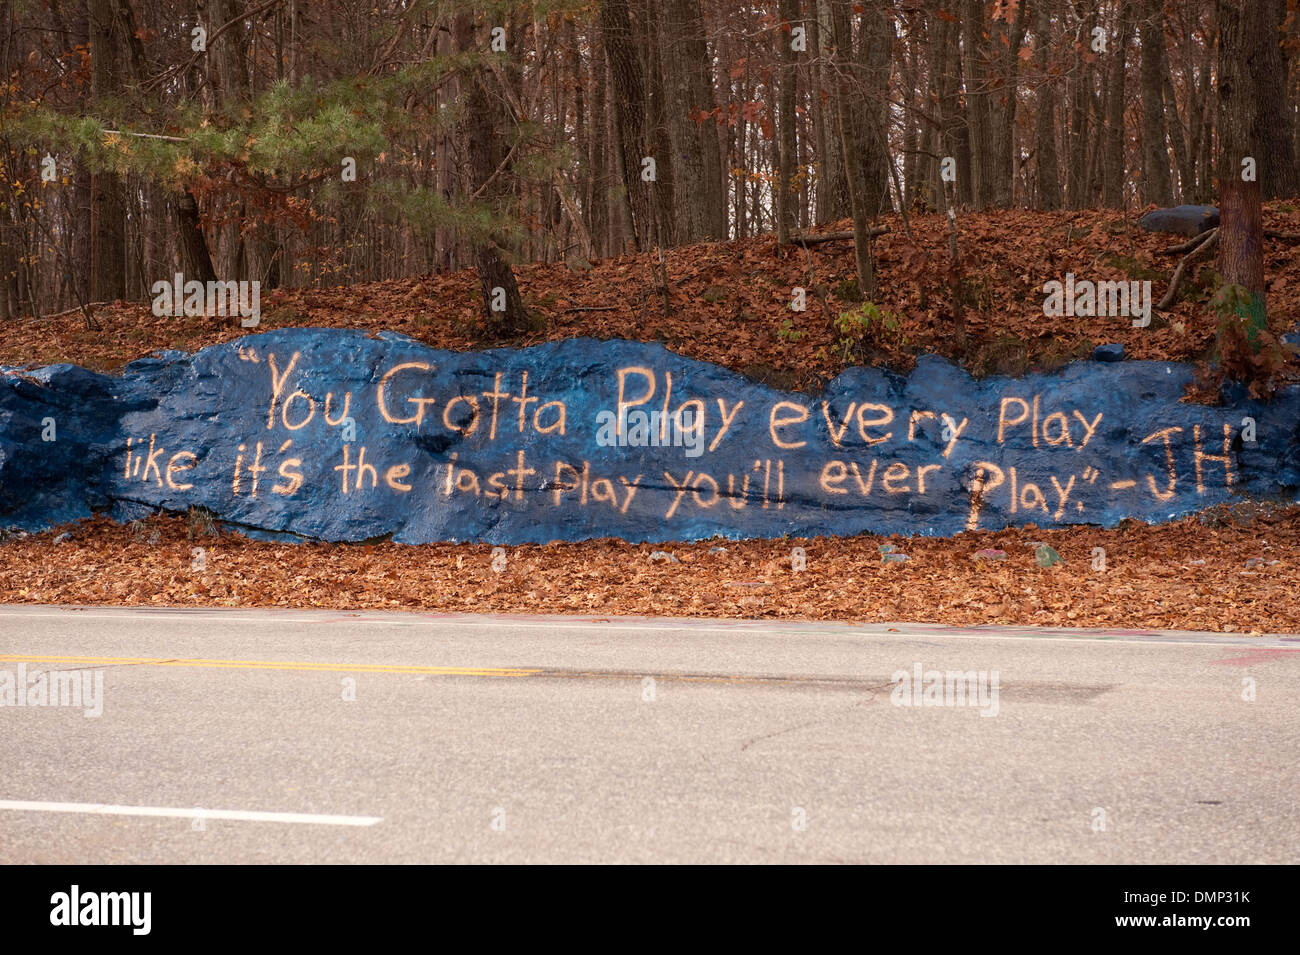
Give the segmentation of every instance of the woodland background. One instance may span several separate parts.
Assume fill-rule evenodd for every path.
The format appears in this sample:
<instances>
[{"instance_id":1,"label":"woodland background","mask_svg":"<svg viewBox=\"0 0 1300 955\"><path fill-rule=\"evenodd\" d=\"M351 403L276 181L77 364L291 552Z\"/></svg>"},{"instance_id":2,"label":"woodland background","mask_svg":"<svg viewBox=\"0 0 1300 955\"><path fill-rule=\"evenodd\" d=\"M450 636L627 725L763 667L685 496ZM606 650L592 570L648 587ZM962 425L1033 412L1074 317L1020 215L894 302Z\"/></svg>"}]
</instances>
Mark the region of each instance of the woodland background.
<instances>
[{"instance_id":1,"label":"woodland background","mask_svg":"<svg viewBox=\"0 0 1300 955\"><path fill-rule=\"evenodd\" d=\"M1097 342L1122 342L1131 358L1214 359L1257 384L1281 368L1277 339L1300 318L1299 0L787 0L742 4L697 0L468 4L414 0L10 0L0 11L0 364L72 361L108 370L155 348L190 348L243 335L238 318L153 316L149 286L174 275L263 282L263 328L313 324L397 330L444 349L590 335L650 339L784 388L813 387L863 360L903 367L921 350L946 354L977 374L1017 374L1087 357ZM872 538L809 542L809 574L790 574L789 541L682 545L680 565L651 562L647 547L605 540L520 549L501 575L482 545L281 546L218 533L210 520L162 515L122 527L104 518L33 537L0 535L0 591L10 601L368 607L822 617L1295 631L1296 508L1241 506L1159 527L1023 529L904 541L912 561L881 565ZM1172 255L1196 259L1174 301L1146 328L1101 315L1044 321L1042 283L1065 275L1171 284ZM1217 260L1133 226L1146 208L1204 201L1222 206ZM1086 571L1093 546L1105 546L1124 585ZM1043 570L1030 556L1039 540L1059 548L1067 565ZM188 572L193 543L213 548L209 574ZM511 289L510 308L493 313L486 294L497 285ZM1002 563L969 559L989 546L1008 550ZM808 286L807 311L791 310L792 287ZM1239 179L1241 157L1256 159L1257 179ZM655 182L640 178L643 158L655 158ZM955 159L955 180L940 177L943 156ZM356 160L356 180L343 180L344 157Z\"/></svg>"},{"instance_id":2,"label":"woodland background","mask_svg":"<svg viewBox=\"0 0 1300 955\"><path fill-rule=\"evenodd\" d=\"M948 255L902 251L904 271L948 276L944 319L964 338L966 309L958 224L946 211L1116 209L1130 216L1152 205L1217 202L1226 207L1217 283L1246 289L1234 311L1260 326L1265 292L1260 200L1300 195L1300 18L1296 0L857 0L796 0L740 4L701 0L505 3L266 0L13 0L0 22L0 320L79 308L93 329L91 303L146 300L159 279L257 279L267 289L325 287L476 269L484 334L515 337L536 328L511 266L562 262L580 278L595 262L634 251L650 252L666 318L671 300L664 249L774 234L778 253L819 241L803 231L849 219L854 277L839 297L869 301L877 291L876 238L884 215L902 232L947 230ZM488 309L487 293L498 286L509 292L506 310ZM1258 181L1240 183L1242 156L1256 159ZM940 176L942 157L955 159L955 182ZM55 182L42 182L42 158L57 168ZM355 160L356 180L344 181L344 159ZM654 181L643 179L645 157L654 159ZM1061 277L1046 267L1035 281Z\"/></svg>"}]
</instances>

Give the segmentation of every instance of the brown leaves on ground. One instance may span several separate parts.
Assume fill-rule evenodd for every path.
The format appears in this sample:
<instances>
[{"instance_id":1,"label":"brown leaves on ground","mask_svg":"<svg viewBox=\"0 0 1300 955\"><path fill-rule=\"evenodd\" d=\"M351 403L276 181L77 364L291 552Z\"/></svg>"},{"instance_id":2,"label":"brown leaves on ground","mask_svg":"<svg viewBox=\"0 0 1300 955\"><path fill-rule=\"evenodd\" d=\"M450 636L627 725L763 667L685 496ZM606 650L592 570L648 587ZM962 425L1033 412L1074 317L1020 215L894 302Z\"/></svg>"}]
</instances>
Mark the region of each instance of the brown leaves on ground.
<instances>
[{"instance_id":1,"label":"brown leaves on ground","mask_svg":"<svg viewBox=\"0 0 1300 955\"><path fill-rule=\"evenodd\" d=\"M231 533L193 538L184 518L162 516L124 526L99 518L53 532L0 542L0 603L309 608L548 614L692 616L755 618L1172 629L1236 632L1299 632L1300 508L1239 505L1156 527L1131 521L1113 530L1083 527L968 533L951 538L856 537L653 545L604 540L506 548L506 569L494 573L490 545L292 544L257 542ZM1035 542L1045 542L1058 550L1065 564L1045 569L1035 564ZM909 556L905 563L882 563L878 546L887 541ZM1005 550L1004 561L975 561L972 555L985 547ZM806 570L792 568L792 550L799 545L806 552ZM1096 547L1105 548L1106 571L1092 569ZM657 549L674 553L680 563L649 560ZM204 547L205 570L195 570L193 547Z\"/></svg>"},{"instance_id":2,"label":"brown leaves on ground","mask_svg":"<svg viewBox=\"0 0 1300 955\"><path fill-rule=\"evenodd\" d=\"M1216 324L1206 305L1212 289L1213 263L1205 264L1173 309L1142 330L1119 317L1043 317L1044 283L1073 273L1077 280L1152 280L1153 301L1163 295L1178 257L1161 253L1181 237L1145 233L1114 209L1055 212L1009 210L962 214L959 219L969 346L965 355L954 355L944 218L934 214L913 217L910 239L899 214L883 217L893 230L873 243L880 278L875 304L901 317L901 338L872 359L905 371L919 352L946 354L978 374L1049 370L1088 354L1095 344L1122 341L1130 358L1200 361L1214 344ZM523 345L578 336L660 341L685 356L711 361L784 389L813 387L843 370L843 350L831 325L835 316L856 306L852 242L840 241L778 250L772 236L665 249L671 311L665 316L655 277L654 252L608 258L579 273L560 263L523 265L516 270L525 304L540 320L537 331L509 344ZM264 294L259 332L287 326L325 326L398 331L437 347L456 350L490 346L481 333L482 294L472 269L453 273L329 288L276 290ZM146 305L119 305L96 312L102 331L88 332L78 311L55 319L16 321L0 327L0 364L40 364L69 361L108 371L163 347L189 350L246 335L237 318L154 317ZM1278 334L1292 329L1300 312L1300 258L1293 244L1270 239L1265 244L1271 325ZM1300 212L1288 202L1266 204L1267 227L1300 233ZM807 288L807 311L791 311L791 289Z\"/></svg>"}]
</instances>

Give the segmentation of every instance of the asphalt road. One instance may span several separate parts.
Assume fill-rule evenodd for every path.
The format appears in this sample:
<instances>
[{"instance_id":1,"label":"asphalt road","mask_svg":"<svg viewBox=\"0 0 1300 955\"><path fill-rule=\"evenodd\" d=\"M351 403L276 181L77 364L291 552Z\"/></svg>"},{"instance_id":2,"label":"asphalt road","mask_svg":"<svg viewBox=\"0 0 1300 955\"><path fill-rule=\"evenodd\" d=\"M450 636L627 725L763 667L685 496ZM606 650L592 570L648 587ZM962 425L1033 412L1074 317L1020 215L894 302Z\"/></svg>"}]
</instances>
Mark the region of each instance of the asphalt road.
<instances>
[{"instance_id":1,"label":"asphalt road","mask_svg":"<svg viewBox=\"0 0 1300 955\"><path fill-rule=\"evenodd\" d=\"M89 691L102 673L102 698L76 706L0 707L0 863L665 862L897 862L1300 863L1300 637L891 626L318 612L133 610L0 607L0 700L41 671L74 671ZM894 674L983 670L983 705L895 706Z\"/></svg>"}]
</instances>

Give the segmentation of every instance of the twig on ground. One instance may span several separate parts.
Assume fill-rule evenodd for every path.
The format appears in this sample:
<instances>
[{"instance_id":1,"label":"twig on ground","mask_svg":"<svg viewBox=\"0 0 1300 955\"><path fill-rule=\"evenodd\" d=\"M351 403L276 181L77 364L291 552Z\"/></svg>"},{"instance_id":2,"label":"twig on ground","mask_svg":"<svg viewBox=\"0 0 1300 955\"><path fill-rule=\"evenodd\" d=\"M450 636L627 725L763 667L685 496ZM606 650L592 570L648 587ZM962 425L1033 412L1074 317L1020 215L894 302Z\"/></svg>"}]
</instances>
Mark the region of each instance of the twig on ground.
<instances>
[{"instance_id":1,"label":"twig on ground","mask_svg":"<svg viewBox=\"0 0 1300 955\"><path fill-rule=\"evenodd\" d=\"M1164 311L1174 304L1177 299L1179 289L1188 267L1197 257L1216 246L1219 240L1219 231L1217 227L1205 233L1206 238L1186 255L1179 263L1174 272L1168 291L1156 306L1157 310Z\"/></svg>"}]
</instances>

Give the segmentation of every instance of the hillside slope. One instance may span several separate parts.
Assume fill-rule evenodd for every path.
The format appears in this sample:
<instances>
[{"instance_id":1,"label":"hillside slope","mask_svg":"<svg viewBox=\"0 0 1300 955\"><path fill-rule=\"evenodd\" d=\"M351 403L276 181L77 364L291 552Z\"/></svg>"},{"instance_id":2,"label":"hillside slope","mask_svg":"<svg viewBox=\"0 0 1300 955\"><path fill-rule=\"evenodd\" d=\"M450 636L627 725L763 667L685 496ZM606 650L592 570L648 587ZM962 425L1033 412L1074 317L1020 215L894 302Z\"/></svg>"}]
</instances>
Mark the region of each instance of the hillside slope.
<instances>
[{"instance_id":1,"label":"hillside slope","mask_svg":"<svg viewBox=\"0 0 1300 955\"><path fill-rule=\"evenodd\" d=\"M720 364L778 387L812 389L854 361L833 325L837 316L858 306L850 240L779 250L772 236L666 249L667 305L656 281L655 253L630 254L598 261L590 270L576 271L561 263L519 266L518 283L538 327L523 338L508 342L484 340L479 329L481 298L474 270L330 288L280 289L263 294L260 331L287 326L323 326L395 330L437 347L459 350L505 344L522 345L577 336L657 340L683 355ZM955 351L947 273L946 223L939 215L912 216L910 238L899 214L884 218L891 231L874 242L880 282L874 301L898 326L885 328L861 359L906 371L918 353L933 352L950 357L978 375L1046 370L1088 355L1096 344L1120 342L1130 358L1197 361L1207 358L1214 341L1214 319L1205 305L1217 279L1212 262L1202 265L1173 309L1139 329L1122 317L1044 317L1044 283L1054 280L1151 280L1153 301L1163 296L1178 257L1164 252L1181 238L1144 232L1114 209L1063 212L991 211L960 216L960 251L966 276L961 290L969 339L964 352ZM109 371L160 348L192 349L246 335L237 318L154 317L147 303L119 303L96 310L101 330L88 330L79 312L0 325L0 364L45 364L63 360ZM1300 256L1294 243L1269 239L1265 242L1270 322L1276 331L1288 331L1300 321ZM1267 203L1266 228L1300 233L1300 202ZM807 310L791 310L793 288L807 289ZM822 231L847 229L843 222Z\"/></svg>"}]
</instances>

